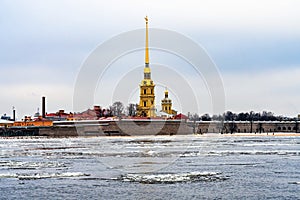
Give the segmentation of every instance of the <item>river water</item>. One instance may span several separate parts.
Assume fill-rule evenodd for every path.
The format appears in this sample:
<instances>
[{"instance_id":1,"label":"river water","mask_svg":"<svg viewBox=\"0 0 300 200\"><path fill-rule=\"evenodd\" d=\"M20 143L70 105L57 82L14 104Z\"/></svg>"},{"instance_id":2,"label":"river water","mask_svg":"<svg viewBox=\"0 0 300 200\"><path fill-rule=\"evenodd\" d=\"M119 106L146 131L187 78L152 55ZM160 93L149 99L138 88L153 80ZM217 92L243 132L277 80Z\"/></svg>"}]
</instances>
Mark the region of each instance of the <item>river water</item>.
<instances>
[{"instance_id":1,"label":"river water","mask_svg":"<svg viewBox=\"0 0 300 200\"><path fill-rule=\"evenodd\" d=\"M268 136L244 136L240 137L215 135L207 136L191 136L101 137L55 138L32 137L16 138L0 138L0 199L144 199L274 199L300 199L300 137Z\"/></svg>"}]
</instances>

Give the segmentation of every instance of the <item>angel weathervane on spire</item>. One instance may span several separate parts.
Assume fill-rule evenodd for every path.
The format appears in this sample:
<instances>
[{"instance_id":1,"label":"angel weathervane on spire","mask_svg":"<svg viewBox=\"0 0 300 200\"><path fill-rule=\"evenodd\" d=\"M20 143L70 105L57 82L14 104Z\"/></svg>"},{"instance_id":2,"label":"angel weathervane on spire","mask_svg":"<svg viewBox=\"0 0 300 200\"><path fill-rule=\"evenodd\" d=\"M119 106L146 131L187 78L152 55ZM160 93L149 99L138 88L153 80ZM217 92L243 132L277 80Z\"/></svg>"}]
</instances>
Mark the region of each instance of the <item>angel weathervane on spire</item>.
<instances>
[{"instance_id":1,"label":"angel weathervane on spire","mask_svg":"<svg viewBox=\"0 0 300 200\"><path fill-rule=\"evenodd\" d=\"M148 21L148 17L147 16L144 18L147 23Z\"/></svg>"}]
</instances>

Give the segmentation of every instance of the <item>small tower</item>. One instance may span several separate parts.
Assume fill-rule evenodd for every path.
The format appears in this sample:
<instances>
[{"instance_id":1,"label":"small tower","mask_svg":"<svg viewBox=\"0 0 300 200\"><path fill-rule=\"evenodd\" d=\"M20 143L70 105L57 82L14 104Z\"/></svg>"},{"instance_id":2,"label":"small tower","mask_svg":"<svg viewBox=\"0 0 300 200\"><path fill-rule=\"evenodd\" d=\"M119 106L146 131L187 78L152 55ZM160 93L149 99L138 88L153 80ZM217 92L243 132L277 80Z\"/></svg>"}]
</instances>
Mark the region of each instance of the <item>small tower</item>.
<instances>
[{"instance_id":1,"label":"small tower","mask_svg":"<svg viewBox=\"0 0 300 200\"><path fill-rule=\"evenodd\" d=\"M161 103L162 111L168 114L172 115L176 115L177 113L177 111L173 110L172 107L172 101L169 97L168 95L168 91L166 87L165 94L165 98L161 100Z\"/></svg>"},{"instance_id":2,"label":"small tower","mask_svg":"<svg viewBox=\"0 0 300 200\"><path fill-rule=\"evenodd\" d=\"M165 98L161 100L161 103L162 111L169 114L172 114L172 101L173 100L169 99L168 95L168 91L166 88L165 93Z\"/></svg>"},{"instance_id":3,"label":"small tower","mask_svg":"<svg viewBox=\"0 0 300 200\"><path fill-rule=\"evenodd\" d=\"M148 19L146 15L145 19L146 23L146 31L145 58L144 77L140 84L140 100L139 105L137 110L137 114L138 116L149 117L154 117L155 115L155 94L154 90L155 86L154 82L151 79L151 71L149 65L149 56L148 37Z\"/></svg>"}]
</instances>

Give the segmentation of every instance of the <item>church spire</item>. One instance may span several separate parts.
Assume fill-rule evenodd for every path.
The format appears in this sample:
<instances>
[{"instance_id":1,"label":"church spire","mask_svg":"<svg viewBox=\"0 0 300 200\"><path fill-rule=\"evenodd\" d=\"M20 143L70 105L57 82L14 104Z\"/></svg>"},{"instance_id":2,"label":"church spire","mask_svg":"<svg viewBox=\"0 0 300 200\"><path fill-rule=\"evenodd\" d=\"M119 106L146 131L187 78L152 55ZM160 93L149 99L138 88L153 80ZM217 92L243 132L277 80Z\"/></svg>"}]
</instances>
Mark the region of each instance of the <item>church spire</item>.
<instances>
[{"instance_id":1,"label":"church spire","mask_svg":"<svg viewBox=\"0 0 300 200\"><path fill-rule=\"evenodd\" d=\"M137 109L137 115L139 116L148 117L152 117L156 116L155 111L155 85L151 78L151 70L149 64L149 54L148 27L148 18L147 16L145 17L146 27L145 50L145 61L144 74L144 78L141 82L140 87L140 101L139 105Z\"/></svg>"},{"instance_id":2,"label":"church spire","mask_svg":"<svg viewBox=\"0 0 300 200\"><path fill-rule=\"evenodd\" d=\"M145 47L145 66L148 67L149 67L149 54L148 39L148 18L146 15L145 19L146 23L146 40L145 44L146 42Z\"/></svg>"},{"instance_id":3,"label":"church spire","mask_svg":"<svg viewBox=\"0 0 300 200\"><path fill-rule=\"evenodd\" d=\"M151 71L149 65L149 48L148 43L149 45L148 40L148 18L146 15L145 19L146 23L146 37L145 41L146 39L145 44L145 62L144 75L144 79L149 79L150 81L151 77Z\"/></svg>"}]
</instances>

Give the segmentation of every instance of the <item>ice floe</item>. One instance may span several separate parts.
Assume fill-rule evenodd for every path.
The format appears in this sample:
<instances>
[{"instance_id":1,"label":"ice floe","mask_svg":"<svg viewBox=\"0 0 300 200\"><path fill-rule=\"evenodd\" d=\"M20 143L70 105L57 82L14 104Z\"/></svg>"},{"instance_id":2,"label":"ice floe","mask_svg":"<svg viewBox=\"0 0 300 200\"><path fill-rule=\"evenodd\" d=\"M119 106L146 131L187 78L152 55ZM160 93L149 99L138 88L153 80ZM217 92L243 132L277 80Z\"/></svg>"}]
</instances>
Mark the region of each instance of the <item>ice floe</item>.
<instances>
[{"instance_id":1,"label":"ice floe","mask_svg":"<svg viewBox=\"0 0 300 200\"><path fill-rule=\"evenodd\" d=\"M68 172L64 173L35 173L31 174L23 173L12 173L0 174L0 178L17 178L20 180L31 180L38 179L55 178L64 178L75 177L90 176L90 174L83 173L79 172Z\"/></svg>"},{"instance_id":2,"label":"ice floe","mask_svg":"<svg viewBox=\"0 0 300 200\"><path fill-rule=\"evenodd\" d=\"M188 182L207 181L221 181L226 180L230 177L223 176L222 173L218 172L189 172L187 173L180 173L170 174L172 173L164 174L128 174L120 176L120 180L127 182L137 182L147 184L162 184L166 183L168 184L184 182Z\"/></svg>"}]
</instances>

